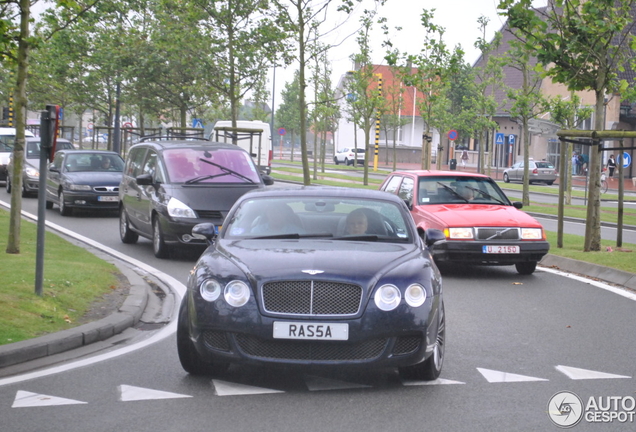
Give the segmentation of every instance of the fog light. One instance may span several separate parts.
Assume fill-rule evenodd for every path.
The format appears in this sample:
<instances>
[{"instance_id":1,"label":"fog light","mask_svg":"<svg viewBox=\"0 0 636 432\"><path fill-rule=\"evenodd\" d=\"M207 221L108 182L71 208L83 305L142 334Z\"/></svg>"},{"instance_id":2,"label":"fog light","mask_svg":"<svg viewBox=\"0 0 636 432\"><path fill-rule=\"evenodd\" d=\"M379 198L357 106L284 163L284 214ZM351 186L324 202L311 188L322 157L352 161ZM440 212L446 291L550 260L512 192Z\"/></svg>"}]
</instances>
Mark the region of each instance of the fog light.
<instances>
[{"instance_id":1,"label":"fog light","mask_svg":"<svg viewBox=\"0 0 636 432\"><path fill-rule=\"evenodd\" d=\"M86 203L86 201L84 200L75 200L74 203L78 205L85 205Z\"/></svg>"},{"instance_id":2,"label":"fog light","mask_svg":"<svg viewBox=\"0 0 636 432\"><path fill-rule=\"evenodd\" d=\"M187 243L194 239L195 238L188 234L184 234L182 237L182 241L186 243Z\"/></svg>"}]
</instances>

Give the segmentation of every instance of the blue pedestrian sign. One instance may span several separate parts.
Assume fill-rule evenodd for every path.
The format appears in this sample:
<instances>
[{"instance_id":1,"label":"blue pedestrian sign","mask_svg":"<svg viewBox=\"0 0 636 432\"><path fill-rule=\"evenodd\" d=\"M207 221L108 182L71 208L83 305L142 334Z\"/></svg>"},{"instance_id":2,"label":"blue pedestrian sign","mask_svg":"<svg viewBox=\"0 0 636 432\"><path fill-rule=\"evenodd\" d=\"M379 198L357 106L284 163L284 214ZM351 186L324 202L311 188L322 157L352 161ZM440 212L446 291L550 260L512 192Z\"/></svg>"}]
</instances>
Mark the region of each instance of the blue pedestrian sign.
<instances>
[{"instance_id":1,"label":"blue pedestrian sign","mask_svg":"<svg viewBox=\"0 0 636 432\"><path fill-rule=\"evenodd\" d=\"M625 152L623 154L623 168L627 168L630 166L631 162L631 157L629 153Z\"/></svg>"},{"instance_id":2,"label":"blue pedestrian sign","mask_svg":"<svg viewBox=\"0 0 636 432\"><path fill-rule=\"evenodd\" d=\"M508 138L508 140L510 145L514 145L516 140L516 135L512 134L510 134Z\"/></svg>"},{"instance_id":3,"label":"blue pedestrian sign","mask_svg":"<svg viewBox=\"0 0 636 432\"><path fill-rule=\"evenodd\" d=\"M193 118L192 120L193 128L203 128L203 123L202 125L201 119Z\"/></svg>"},{"instance_id":4,"label":"blue pedestrian sign","mask_svg":"<svg viewBox=\"0 0 636 432\"><path fill-rule=\"evenodd\" d=\"M496 133L495 136L495 144L499 145L503 145L504 143L504 134L502 133Z\"/></svg>"}]
</instances>

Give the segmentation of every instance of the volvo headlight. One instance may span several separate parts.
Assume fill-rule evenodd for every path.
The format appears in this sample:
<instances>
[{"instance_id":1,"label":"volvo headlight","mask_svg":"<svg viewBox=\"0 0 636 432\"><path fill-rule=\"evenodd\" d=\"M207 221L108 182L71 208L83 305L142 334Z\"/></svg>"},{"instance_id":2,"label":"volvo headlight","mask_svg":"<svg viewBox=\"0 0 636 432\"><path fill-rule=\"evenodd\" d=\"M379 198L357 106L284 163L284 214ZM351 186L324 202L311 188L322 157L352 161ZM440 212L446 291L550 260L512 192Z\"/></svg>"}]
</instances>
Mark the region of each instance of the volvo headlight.
<instances>
[{"instance_id":1,"label":"volvo headlight","mask_svg":"<svg viewBox=\"0 0 636 432\"><path fill-rule=\"evenodd\" d=\"M236 280L227 284L224 290L224 297L227 303L232 306L236 307L240 307L246 304L250 297L250 292L249 288L245 283L241 281Z\"/></svg>"},{"instance_id":2,"label":"volvo headlight","mask_svg":"<svg viewBox=\"0 0 636 432\"><path fill-rule=\"evenodd\" d=\"M447 239L462 240L471 240L474 238L473 233L473 228L447 228L443 231Z\"/></svg>"},{"instance_id":3,"label":"volvo headlight","mask_svg":"<svg viewBox=\"0 0 636 432\"><path fill-rule=\"evenodd\" d=\"M413 307L418 307L425 303L426 297L426 291L421 285L417 284L412 284L406 289L405 294L405 300L409 305Z\"/></svg>"},{"instance_id":4,"label":"volvo headlight","mask_svg":"<svg viewBox=\"0 0 636 432\"><path fill-rule=\"evenodd\" d=\"M188 206L182 202L175 198L170 198L167 207L168 212L169 216L177 218L197 218L195 212Z\"/></svg>"},{"instance_id":5,"label":"volvo headlight","mask_svg":"<svg viewBox=\"0 0 636 432\"><path fill-rule=\"evenodd\" d=\"M222 288L220 283L214 279L206 279L200 286L200 293L203 299L210 302L216 301L219 297L221 293Z\"/></svg>"},{"instance_id":6,"label":"volvo headlight","mask_svg":"<svg viewBox=\"0 0 636 432\"><path fill-rule=\"evenodd\" d=\"M398 288L393 285L382 285L376 292L374 298L375 303L377 307L381 310L385 311L389 311L395 309L399 305L401 298L401 294Z\"/></svg>"},{"instance_id":7,"label":"volvo headlight","mask_svg":"<svg viewBox=\"0 0 636 432\"><path fill-rule=\"evenodd\" d=\"M521 238L525 240L541 240L543 237L543 233L541 228L522 228L521 231Z\"/></svg>"}]
</instances>

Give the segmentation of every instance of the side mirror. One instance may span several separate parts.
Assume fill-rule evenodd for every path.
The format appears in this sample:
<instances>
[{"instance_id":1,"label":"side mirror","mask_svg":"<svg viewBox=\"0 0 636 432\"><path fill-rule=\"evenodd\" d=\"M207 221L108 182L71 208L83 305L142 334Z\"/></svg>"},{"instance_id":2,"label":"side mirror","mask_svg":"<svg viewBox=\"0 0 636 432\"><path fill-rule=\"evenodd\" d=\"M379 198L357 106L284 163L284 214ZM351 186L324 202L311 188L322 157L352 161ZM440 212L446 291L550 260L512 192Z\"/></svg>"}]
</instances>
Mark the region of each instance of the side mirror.
<instances>
[{"instance_id":1,"label":"side mirror","mask_svg":"<svg viewBox=\"0 0 636 432\"><path fill-rule=\"evenodd\" d=\"M274 184L274 180L271 176L266 174L262 174L261 176L265 185L272 185Z\"/></svg>"},{"instance_id":2,"label":"side mirror","mask_svg":"<svg viewBox=\"0 0 636 432\"><path fill-rule=\"evenodd\" d=\"M192 236L197 239L206 240L210 245L218 234L218 229L215 224L209 223L202 223L194 226L192 230Z\"/></svg>"},{"instance_id":3,"label":"side mirror","mask_svg":"<svg viewBox=\"0 0 636 432\"><path fill-rule=\"evenodd\" d=\"M52 164L50 164L49 167L49 171L52 172L58 172L59 174L60 170Z\"/></svg>"},{"instance_id":4,"label":"side mirror","mask_svg":"<svg viewBox=\"0 0 636 432\"><path fill-rule=\"evenodd\" d=\"M522 209L523 207L523 203L521 202L512 202L513 206L517 209Z\"/></svg>"},{"instance_id":5,"label":"side mirror","mask_svg":"<svg viewBox=\"0 0 636 432\"><path fill-rule=\"evenodd\" d=\"M138 185L143 186L152 185L153 183L152 175L150 174L144 174L137 176L136 179L135 179Z\"/></svg>"},{"instance_id":6,"label":"side mirror","mask_svg":"<svg viewBox=\"0 0 636 432\"><path fill-rule=\"evenodd\" d=\"M444 234L441 230L430 228L425 231L424 236L424 241L427 247L431 247L436 243L447 239Z\"/></svg>"}]
</instances>

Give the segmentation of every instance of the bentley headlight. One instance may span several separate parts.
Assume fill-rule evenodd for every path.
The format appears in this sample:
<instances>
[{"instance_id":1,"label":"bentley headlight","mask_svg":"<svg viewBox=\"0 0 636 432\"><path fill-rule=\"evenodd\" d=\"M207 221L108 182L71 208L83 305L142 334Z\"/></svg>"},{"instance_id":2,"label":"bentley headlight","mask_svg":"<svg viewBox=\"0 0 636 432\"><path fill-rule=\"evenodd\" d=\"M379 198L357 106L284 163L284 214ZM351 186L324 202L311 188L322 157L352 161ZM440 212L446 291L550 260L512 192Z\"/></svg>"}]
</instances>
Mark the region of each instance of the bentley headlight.
<instances>
[{"instance_id":1,"label":"bentley headlight","mask_svg":"<svg viewBox=\"0 0 636 432\"><path fill-rule=\"evenodd\" d=\"M39 170L35 168L31 167L26 167L25 170L26 175L29 177L39 178Z\"/></svg>"},{"instance_id":2,"label":"bentley headlight","mask_svg":"<svg viewBox=\"0 0 636 432\"><path fill-rule=\"evenodd\" d=\"M216 301L219 297L221 293L222 288L219 282L214 279L206 279L200 286L200 293L203 299L210 302Z\"/></svg>"},{"instance_id":3,"label":"bentley headlight","mask_svg":"<svg viewBox=\"0 0 636 432\"><path fill-rule=\"evenodd\" d=\"M169 201L167 207L168 212L169 216L177 218L197 218L195 212L188 206L172 196Z\"/></svg>"},{"instance_id":4,"label":"bentley headlight","mask_svg":"<svg viewBox=\"0 0 636 432\"><path fill-rule=\"evenodd\" d=\"M374 298L375 303L377 307L381 310L385 311L389 311L395 309L399 305L401 298L401 294L398 288L393 285L382 285L376 292Z\"/></svg>"},{"instance_id":5,"label":"bentley headlight","mask_svg":"<svg viewBox=\"0 0 636 432\"><path fill-rule=\"evenodd\" d=\"M426 291L421 285L417 284L412 284L406 289L405 294L405 300L407 304L413 307L419 307L425 302L426 298Z\"/></svg>"},{"instance_id":6,"label":"bentley headlight","mask_svg":"<svg viewBox=\"0 0 636 432\"><path fill-rule=\"evenodd\" d=\"M471 240L474 238L473 233L473 228L448 228L444 230L445 237L449 239L460 240Z\"/></svg>"},{"instance_id":7,"label":"bentley headlight","mask_svg":"<svg viewBox=\"0 0 636 432\"><path fill-rule=\"evenodd\" d=\"M245 283L241 281L236 280L227 284L224 291L224 297L227 303L232 306L236 307L240 307L246 304L250 297L250 292L249 287Z\"/></svg>"},{"instance_id":8,"label":"bentley headlight","mask_svg":"<svg viewBox=\"0 0 636 432\"><path fill-rule=\"evenodd\" d=\"M521 238L525 240L541 240L543 237L543 233L541 228L522 228L521 231Z\"/></svg>"}]
</instances>

